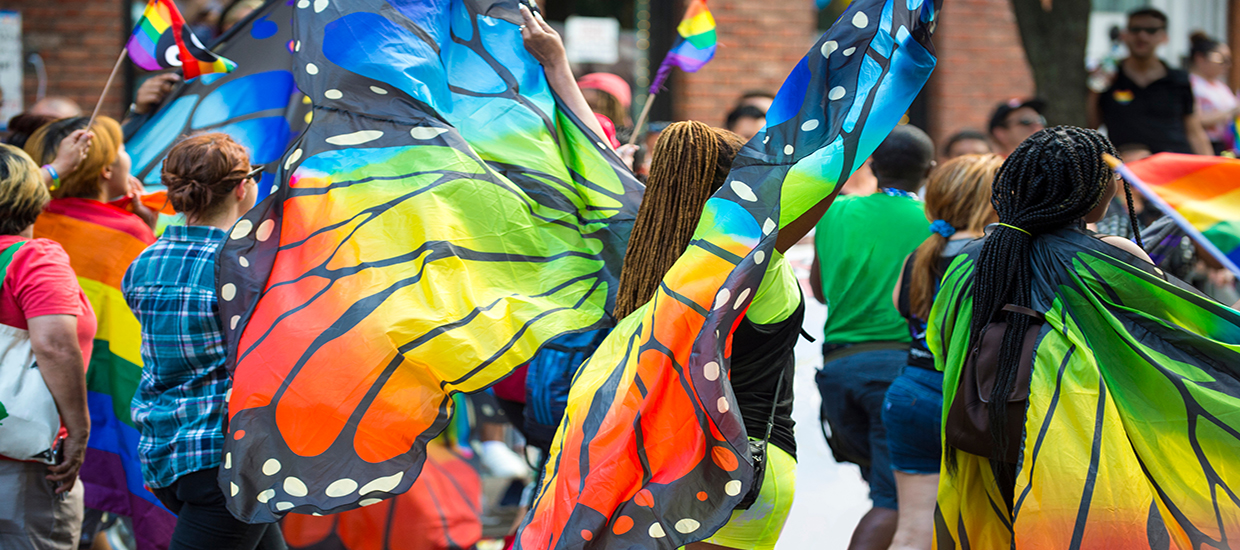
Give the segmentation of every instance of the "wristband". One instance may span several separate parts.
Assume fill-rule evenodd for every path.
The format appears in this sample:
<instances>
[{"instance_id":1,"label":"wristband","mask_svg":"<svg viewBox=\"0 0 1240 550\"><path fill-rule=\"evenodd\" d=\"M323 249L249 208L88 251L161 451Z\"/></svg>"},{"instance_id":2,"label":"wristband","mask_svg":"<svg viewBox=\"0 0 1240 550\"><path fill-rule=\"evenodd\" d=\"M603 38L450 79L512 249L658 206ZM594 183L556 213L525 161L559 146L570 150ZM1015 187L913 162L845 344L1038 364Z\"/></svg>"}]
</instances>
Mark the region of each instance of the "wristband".
<instances>
[{"instance_id":1,"label":"wristband","mask_svg":"<svg viewBox=\"0 0 1240 550\"><path fill-rule=\"evenodd\" d=\"M58 173L52 165L48 164L42 166L42 168L47 170L52 179L52 183L49 190L53 191L57 190L60 184L60 177Z\"/></svg>"}]
</instances>

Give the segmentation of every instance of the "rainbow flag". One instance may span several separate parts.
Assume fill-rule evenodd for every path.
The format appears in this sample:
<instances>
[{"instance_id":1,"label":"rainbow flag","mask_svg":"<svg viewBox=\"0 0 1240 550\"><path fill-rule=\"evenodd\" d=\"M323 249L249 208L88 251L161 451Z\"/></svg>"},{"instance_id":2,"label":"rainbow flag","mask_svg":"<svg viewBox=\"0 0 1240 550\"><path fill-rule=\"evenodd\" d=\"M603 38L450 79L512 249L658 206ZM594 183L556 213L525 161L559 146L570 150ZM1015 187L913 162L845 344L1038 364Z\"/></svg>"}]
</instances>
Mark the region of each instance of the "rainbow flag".
<instances>
[{"instance_id":1,"label":"rainbow flag","mask_svg":"<svg viewBox=\"0 0 1240 550\"><path fill-rule=\"evenodd\" d=\"M1231 140L1231 151L1234 153L1240 152L1240 117L1237 117L1232 120L1230 127L1230 133L1229 137Z\"/></svg>"},{"instance_id":2,"label":"rainbow flag","mask_svg":"<svg viewBox=\"0 0 1240 550\"><path fill-rule=\"evenodd\" d=\"M1122 166L1117 170L1163 211L1174 218L1202 247L1208 250L1225 266L1240 275L1240 204L1240 160L1221 157L1168 153L1162 153Z\"/></svg>"},{"instance_id":3,"label":"rainbow flag","mask_svg":"<svg viewBox=\"0 0 1240 550\"><path fill-rule=\"evenodd\" d=\"M712 59L717 46L716 23L704 0L692 0L681 23L677 26L678 39L666 56L659 68L649 90L651 94L657 94L669 75L673 67L678 67L687 72L696 72Z\"/></svg>"},{"instance_id":4,"label":"rainbow flag","mask_svg":"<svg viewBox=\"0 0 1240 550\"><path fill-rule=\"evenodd\" d=\"M189 29L175 4L172 0L150 0L137 24L127 45L130 58L137 66L150 71L181 67L186 80L205 74L230 72L237 66L234 62L211 53Z\"/></svg>"},{"instance_id":5,"label":"rainbow flag","mask_svg":"<svg viewBox=\"0 0 1240 550\"><path fill-rule=\"evenodd\" d=\"M80 475L87 507L131 517L139 550L167 549L176 519L144 486L137 451L139 433L131 420L130 403L138 385L142 370L140 329L120 290L121 280L129 264L155 239L152 233L134 216L115 206L85 199L68 198L53 200L34 225L34 237L54 240L64 248L81 285L96 314L98 326L87 374L88 403L91 419L91 430L86 457Z\"/></svg>"}]
</instances>

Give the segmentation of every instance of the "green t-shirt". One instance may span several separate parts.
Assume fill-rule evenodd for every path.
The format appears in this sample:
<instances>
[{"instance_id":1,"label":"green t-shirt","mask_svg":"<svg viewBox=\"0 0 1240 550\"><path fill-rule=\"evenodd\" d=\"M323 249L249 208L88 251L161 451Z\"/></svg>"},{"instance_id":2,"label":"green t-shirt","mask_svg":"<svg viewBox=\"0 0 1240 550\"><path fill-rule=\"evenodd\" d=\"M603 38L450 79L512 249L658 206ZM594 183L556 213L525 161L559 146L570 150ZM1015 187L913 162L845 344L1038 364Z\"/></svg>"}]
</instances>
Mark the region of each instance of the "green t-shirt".
<instances>
[{"instance_id":1,"label":"green t-shirt","mask_svg":"<svg viewBox=\"0 0 1240 550\"><path fill-rule=\"evenodd\" d=\"M887 341L909 342L910 338L906 322L894 307L891 297L905 257L927 238L929 224L921 202L909 196L891 194L881 191L865 196L845 196L838 198L816 226L815 247L820 269L822 287L828 310L824 334L826 343L835 344Z\"/></svg>"}]
</instances>

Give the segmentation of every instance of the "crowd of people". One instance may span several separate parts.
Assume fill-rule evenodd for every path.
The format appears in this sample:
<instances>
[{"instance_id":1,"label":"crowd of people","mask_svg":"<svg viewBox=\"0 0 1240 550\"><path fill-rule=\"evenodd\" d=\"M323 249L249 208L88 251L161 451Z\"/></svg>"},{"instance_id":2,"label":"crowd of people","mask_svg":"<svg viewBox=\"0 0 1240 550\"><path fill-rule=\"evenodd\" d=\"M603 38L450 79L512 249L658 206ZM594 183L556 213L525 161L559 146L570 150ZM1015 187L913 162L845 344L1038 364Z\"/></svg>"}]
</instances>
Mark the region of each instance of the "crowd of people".
<instances>
[{"instance_id":1,"label":"crowd of people","mask_svg":"<svg viewBox=\"0 0 1240 550\"><path fill-rule=\"evenodd\" d=\"M1211 155L1234 151L1240 102L1225 81L1232 56L1227 45L1200 33L1193 35L1188 70L1174 69L1155 55L1166 39L1167 16L1152 8L1131 12L1123 37L1129 53L1088 97L1090 123L1106 131L1048 126L1040 98L1012 99L995 106L986 131L961 130L938 146L916 126L900 125L885 139L816 224L810 284L814 298L828 306L817 382L827 442L837 460L859 465L873 504L854 531L850 549L928 549L932 545L944 452L944 347L955 329L980 342L985 324L1003 314L1015 334L1040 321L1026 293L1038 266L1030 263L1031 246L1043 235L1074 232L1097 237L1128 261L1153 265L1138 236L1163 213L1121 187L1100 155L1108 152L1131 162L1162 151ZM12 120L0 154L0 325L4 335L26 340L61 418L56 461L0 459L0 492L22 496L18 505L0 505L0 546L10 548L88 548L104 521L85 507L78 476L91 426L86 390L87 366L105 350L94 349L95 334L140 330L143 371L131 408L139 432L143 482L178 519L173 548L285 548L279 525L248 525L230 515L216 477L223 462L225 403L230 385L215 279L215 257L233 224L255 204L258 171L244 147L221 132L188 136L171 149L160 178L182 222L164 228L141 199L145 189L131 174L123 137L135 117L154 111L178 81L165 74L142 84L126 125L102 115L89 124L76 104L63 98L46 98ZM773 93L749 91L718 121L655 122L634 128L632 90L618 75L595 73L574 77L556 31L523 7L525 45L545 67L548 83L589 129L606 138L647 186L620 277L614 317L620 319L651 299L668 269L688 246L707 199L721 187L741 146L764 128ZM804 235L782 235L752 304L734 331L731 382L748 435L765 448L765 474L749 508L736 510L726 526L692 548L773 549L782 529L795 493L797 441L792 422L794 347L806 307L797 278L783 253ZM570 335L554 342L478 402L491 413L478 423L480 460L494 476L521 478L544 473L541 462L528 469L512 450L501 422L508 422L546 459L575 367L601 342L606 330ZM972 249L979 267L971 295L975 323L932 328L941 282L953 260ZM1173 272L1227 305L1237 301L1235 278L1186 239L1187 263ZM86 270L114 283L122 300L92 304L76 276ZM1003 438L990 458L1000 492L1011 508L1014 466L1000 459L1014 443ZM217 15L221 33L260 2L240 0ZM1022 367L1007 338L997 368L1011 377ZM92 234L71 234L61 219L87 220L103 228ZM90 265L100 255L74 252L107 250L108 265ZM997 431L1018 421L999 415ZM637 146L621 145L638 132ZM1062 165L1079 154L1079 167Z\"/></svg>"}]
</instances>

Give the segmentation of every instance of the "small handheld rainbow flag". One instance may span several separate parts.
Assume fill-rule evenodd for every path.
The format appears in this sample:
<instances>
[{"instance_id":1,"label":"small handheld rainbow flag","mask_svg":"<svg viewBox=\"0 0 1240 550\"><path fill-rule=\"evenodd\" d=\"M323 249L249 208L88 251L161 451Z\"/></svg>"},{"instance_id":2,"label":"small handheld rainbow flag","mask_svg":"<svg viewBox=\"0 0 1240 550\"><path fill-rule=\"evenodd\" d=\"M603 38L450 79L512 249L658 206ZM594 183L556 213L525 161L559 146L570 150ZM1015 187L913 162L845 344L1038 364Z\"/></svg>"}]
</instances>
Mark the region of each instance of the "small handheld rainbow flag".
<instances>
[{"instance_id":1,"label":"small handheld rainbow flag","mask_svg":"<svg viewBox=\"0 0 1240 550\"><path fill-rule=\"evenodd\" d=\"M1235 153L1240 153L1240 117L1236 117L1232 121L1230 128L1231 152Z\"/></svg>"},{"instance_id":2,"label":"small handheld rainbow flag","mask_svg":"<svg viewBox=\"0 0 1240 550\"><path fill-rule=\"evenodd\" d=\"M130 58L137 66L150 71L172 68L180 66L186 80L205 74L230 72L237 66L233 61L212 54L187 27L181 14L172 0L150 0L137 24L127 45Z\"/></svg>"},{"instance_id":3,"label":"small handheld rainbow flag","mask_svg":"<svg viewBox=\"0 0 1240 550\"><path fill-rule=\"evenodd\" d=\"M707 8L705 0L692 0L683 19L677 28L678 39L666 56L659 68L649 90L651 94L657 94L669 75L672 67L678 67L687 72L695 72L712 59L717 46L716 27L715 21Z\"/></svg>"},{"instance_id":4,"label":"small handheld rainbow flag","mask_svg":"<svg viewBox=\"0 0 1240 550\"><path fill-rule=\"evenodd\" d=\"M1218 157L1168 153L1162 153L1118 167L1119 173L1182 227L1200 246L1210 252L1220 263L1240 276L1240 213L1240 160Z\"/></svg>"}]
</instances>

